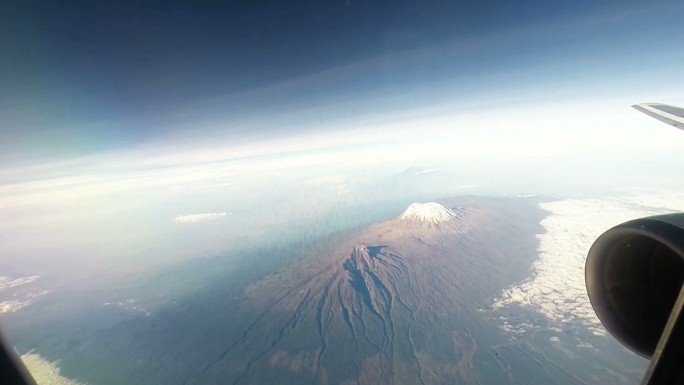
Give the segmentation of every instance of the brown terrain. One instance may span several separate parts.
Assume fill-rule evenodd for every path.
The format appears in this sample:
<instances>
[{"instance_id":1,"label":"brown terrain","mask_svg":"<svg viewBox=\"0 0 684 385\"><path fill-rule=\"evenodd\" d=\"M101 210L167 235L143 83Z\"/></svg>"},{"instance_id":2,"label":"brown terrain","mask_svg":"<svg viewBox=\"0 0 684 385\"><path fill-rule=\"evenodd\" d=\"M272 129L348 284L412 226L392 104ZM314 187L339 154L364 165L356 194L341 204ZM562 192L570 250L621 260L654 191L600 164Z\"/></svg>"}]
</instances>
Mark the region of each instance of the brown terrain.
<instances>
[{"instance_id":1,"label":"brown terrain","mask_svg":"<svg viewBox=\"0 0 684 385\"><path fill-rule=\"evenodd\" d=\"M482 369L475 367L474 358L478 352L479 312L509 282L524 275L529 263L514 263L533 258L530 252L510 246L523 239L534 239L533 223L518 218L515 210L504 203L491 202L486 205L431 207L425 217L405 215L311 247L295 264L250 285L245 292L245 303L234 316L245 318L248 325L238 340L233 341L190 382L198 381L205 375L209 378L225 378L228 384L276 383L357 384L416 384L481 383Z\"/></svg>"}]
</instances>

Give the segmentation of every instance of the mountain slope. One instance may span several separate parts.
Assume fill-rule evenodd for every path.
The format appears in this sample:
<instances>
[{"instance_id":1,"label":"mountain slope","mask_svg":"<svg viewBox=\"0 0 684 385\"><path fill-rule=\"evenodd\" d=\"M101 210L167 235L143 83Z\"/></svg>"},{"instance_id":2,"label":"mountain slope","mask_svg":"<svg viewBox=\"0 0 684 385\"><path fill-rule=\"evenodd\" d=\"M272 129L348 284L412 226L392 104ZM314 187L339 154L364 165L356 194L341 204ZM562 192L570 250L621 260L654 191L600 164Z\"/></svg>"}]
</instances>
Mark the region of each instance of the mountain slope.
<instances>
[{"instance_id":1,"label":"mountain slope","mask_svg":"<svg viewBox=\"0 0 684 385\"><path fill-rule=\"evenodd\" d=\"M253 284L246 290L247 306L240 311L258 313L239 339L228 345L218 357L203 368L200 375L187 383L201 383L203 378L226 378L232 384L266 383L419 384L441 384L476 381L477 373L473 365L473 358L478 346L466 320L500 289L500 284L491 280L506 276L506 268L497 262L505 259L502 249L485 240L498 230L502 222L495 219L507 214L475 207L463 208L432 203L411 205L401 216L340 239L334 239L313 249L309 257Z\"/></svg>"}]
</instances>

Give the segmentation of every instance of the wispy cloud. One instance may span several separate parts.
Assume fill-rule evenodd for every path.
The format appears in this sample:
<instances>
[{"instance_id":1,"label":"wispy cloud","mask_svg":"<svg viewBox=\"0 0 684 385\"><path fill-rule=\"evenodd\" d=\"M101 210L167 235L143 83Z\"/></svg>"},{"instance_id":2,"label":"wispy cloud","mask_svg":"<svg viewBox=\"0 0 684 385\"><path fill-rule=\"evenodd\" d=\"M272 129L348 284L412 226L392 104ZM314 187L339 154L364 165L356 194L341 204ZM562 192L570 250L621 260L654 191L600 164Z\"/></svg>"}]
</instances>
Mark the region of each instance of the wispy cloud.
<instances>
[{"instance_id":1,"label":"wispy cloud","mask_svg":"<svg viewBox=\"0 0 684 385\"><path fill-rule=\"evenodd\" d=\"M221 212L219 213L202 213L186 215L179 215L172 219L172 222L177 223L191 223L204 222L215 221L225 217L231 213L225 212Z\"/></svg>"},{"instance_id":2,"label":"wispy cloud","mask_svg":"<svg viewBox=\"0 0 684 385\"><path fill-rule=\"evenodd\" d=\"M10 313L15 312L34 303L40 297L48 293L46 290L40 291L30 288L18 288L31 283L38 279L39 275L26 277L13 278L6 276L0 276L0 304L0 314L5 313Z\"/></svg>"},{"instance_id":3,"label":"wispy cloud","mask_svg":"<svg viewBox=\"0 0 684 385\"><path fill-rule=\"evenodd\" d=\"M16 278L12 278L7 276L0 276L0 291L10 288L33 282L39 278L39 276L35 275L33 276Z\"/></svg>"},{"instance_id":4,"label":"wispy cloud","mask_svg":"<svg viewBox=\"0 0 684 385\"><path fill-rule=\"evenodd\" d=\"M421 170L415 173L418 174L416 175L431 173L436 172L441 170L438 168L430 168L428 169Z\"/></svg>"},{"instance_id":5,"label":"wispy cloud","mask_svg":"<svg viewBox=\"0 0 684 385\"><path fill-rule=\"evenodd\" d=\"M36 302L38 298L48 293L48 291L38 291L30 292L24 295L24 298L20 299L15 299L0 301L0 314L5 313L11 313L16 312Z\"/></svg>"}]
</instances>

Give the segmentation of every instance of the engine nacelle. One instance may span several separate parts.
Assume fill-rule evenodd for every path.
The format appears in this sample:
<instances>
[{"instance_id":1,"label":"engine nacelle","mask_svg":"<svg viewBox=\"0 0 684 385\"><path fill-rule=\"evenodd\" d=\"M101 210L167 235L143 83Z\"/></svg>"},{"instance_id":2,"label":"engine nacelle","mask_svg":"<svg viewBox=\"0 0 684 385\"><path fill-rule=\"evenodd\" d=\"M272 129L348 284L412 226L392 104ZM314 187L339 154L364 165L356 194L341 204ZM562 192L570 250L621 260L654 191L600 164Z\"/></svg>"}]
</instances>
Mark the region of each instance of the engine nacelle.
<instances>
[{"instance_id":1,"label":"engine nacelle","mask_svg":"<svg viewBox=\"0 0 684 385\"><path fill-rule=\"evenodd\" d=\"M650 359L653 354L684 282L684 213L649 217L626 222L607 231L596 240L589 252L586 262L585 278L590 301L598 317L606 328L616 339L636 353Z\"/></svg>"}]
</instances>

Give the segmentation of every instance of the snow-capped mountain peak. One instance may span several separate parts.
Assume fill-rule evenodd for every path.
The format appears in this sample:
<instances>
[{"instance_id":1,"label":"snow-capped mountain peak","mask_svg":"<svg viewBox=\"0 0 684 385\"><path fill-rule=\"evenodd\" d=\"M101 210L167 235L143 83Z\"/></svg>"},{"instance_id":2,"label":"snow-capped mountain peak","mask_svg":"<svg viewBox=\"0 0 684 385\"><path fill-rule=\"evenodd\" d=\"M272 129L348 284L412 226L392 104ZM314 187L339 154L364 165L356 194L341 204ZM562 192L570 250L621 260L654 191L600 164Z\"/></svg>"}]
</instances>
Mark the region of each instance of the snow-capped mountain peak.
<instances>
[{"instance_id":1,"label":"snow-capped mountain peak","mask_svg":"<svg viewBox=\"0 0 684 385\"><path fill-rule=\"evenodd\" d=\"M438 203L432 202L427 202L425 203L414 203L409 206L400 217L400 219L408 221L418 221L432 223L436 224L449 221L457 217L457 213L454 211Z\"/></svg>"}]
</instances>

